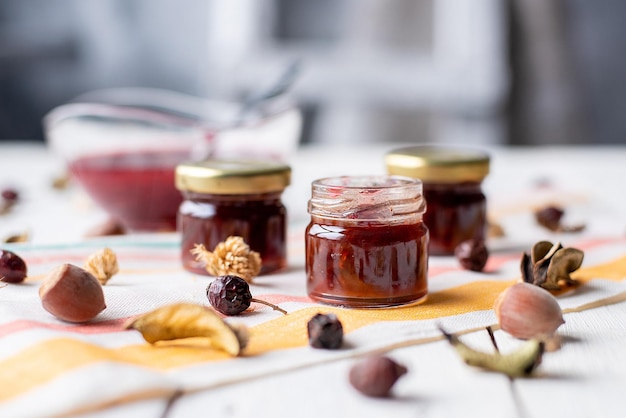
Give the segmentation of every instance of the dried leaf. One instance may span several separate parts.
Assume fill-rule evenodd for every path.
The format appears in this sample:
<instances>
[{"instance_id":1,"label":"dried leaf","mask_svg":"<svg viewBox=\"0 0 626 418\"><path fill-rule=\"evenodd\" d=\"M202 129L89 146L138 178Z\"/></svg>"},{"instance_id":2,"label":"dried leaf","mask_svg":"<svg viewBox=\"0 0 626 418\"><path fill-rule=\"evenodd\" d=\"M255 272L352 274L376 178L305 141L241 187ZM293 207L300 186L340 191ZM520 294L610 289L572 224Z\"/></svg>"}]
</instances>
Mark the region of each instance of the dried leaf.
<instances>
[{"instance_id":1,"label":"dried leaf","mask_svg":"<svg viewBox=\"0 0 626 418\"><path fill-rule=\"evenodd\" d=\"M245 346L247 339L246 333L239 326L236 332L213 310L204 306L190 303L179 303L162 307L141 316L129 322L125 328L138 330L148 343L198 337L204 337L208 339L212 347L226 352L234 356L239 355Z\"/></svg>"},{"instance_id":2,"label":"dried leaf","mask_svg":"<svg viewBox=\"0 0 626 418\"><path fill-rule=\"evenodd\" d=\"M585 229L585 224L575 225L565 225L561 222L565 212L562 208L554 206L548 206L535 211L535 218L538 224L553 232L564 232L568 233L579 232Z\"/></svg>"},{"instance_id":3,"label":"dried leaf","mask_svg":"<svg viewBox=\"0 0 626 418\"><path fill-rule=\"evenodd\" d=\"M533 266L531 258L527 253L523 253L522 256L520 268L522 274L522 278L524 282L532 284L534 283Z\"/></svg>"},{"instance_id":4,"label":"dried leaf","mask_svg":"<svg viewBox=\"0 0 626 418\"><path fill-rule=\"evenodd\" d=\"M105 285L111 277L119 272L119 268L116 254L109 248L105 248L89 256L85 263L84 268L89 272L94 275L99 282L103 285Z\"/></svg>"},{"instance_id":5,"label":"dried leaf","mask_svg":"<svg viewBox=\"0 0 626 418\"><path fill-rule=\"evenodd\" d=\"M536 339L529 340L513 352L506 354L481 352L474 349L461 342L456 335L447 333L441 327L440 330L448 341L455 349L467 365L483 368L487 370L502 373L510 377L528 377L540 365L544 351L545 345L543 341Z\"/></svg>"},{"instance_id":6,"label":"dried leaf","mask_svg":"<svg viewBox=\"0 0 626 418\"><path fill-rule=\"evenodd\" d=\"M30 238L30 235L28 231L25 231L19 234L10 235L3 240L4 243L15 243L28 242Z\"/></svg>"},{"instance_id":7,"label":"dried leaf","mask_svg":"<svg viewBox=\"0 0 626 418\"><path fill-rule=\"evenodd\" d=\"M563 248L554 254L547 272L547 282L557 288L560 288L559 283L561 280L569 284L576 284L575 280L571 279L570 273L580 268L583 262L584 254L582 251L574 248Z\"/></svg>"}]
</instances>

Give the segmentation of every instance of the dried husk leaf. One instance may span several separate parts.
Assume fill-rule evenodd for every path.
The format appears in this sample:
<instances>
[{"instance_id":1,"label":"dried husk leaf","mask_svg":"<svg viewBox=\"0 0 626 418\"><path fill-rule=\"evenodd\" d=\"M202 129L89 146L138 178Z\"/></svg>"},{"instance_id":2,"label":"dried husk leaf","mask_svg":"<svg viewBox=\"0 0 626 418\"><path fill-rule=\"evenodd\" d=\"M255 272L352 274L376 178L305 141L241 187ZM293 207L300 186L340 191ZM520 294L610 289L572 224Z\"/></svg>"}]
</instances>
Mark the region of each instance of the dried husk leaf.
<instances>
[{"instance_id":1,"label":"dried husk leaf","mask_svg":"<svg viewBox=\"0 0 626 418\"><path fill-rule=\"evenodd\" d=\"M119 272L119 267L117 257L114 251L109 248L104 248L104 249L90 255L85 262L84 268L95 276L98 281L104 286L110 278Z\"/></svg>"},{"instance_id":2,"label":"dried husk leaf","mask_svg":"<svg viewBox=\"0 0 626 418\"><path fill-rule=\"evenodd\" d=\"M543 259L550 251L554 246L551 242L547 241L539 241L533 245L531 252L531 257L533 265L534 264Z\"/></svg>"},{"instance_id":3,"label":"dried husk leaf","mask_svg":"<svg viewBox=\"0 0 626 418\"><path fill-rule=\"evenodd\" d=\"M563 248L555 253L548 268L547 275L547 283L557 288L560 288L559 283L560 281L564 281L568 284L576 284L575 280L571 279L570 273L580 268L584 258L584 254L582 251L575 248Z\"/></svg>"},{"instance_id":4,"label":"dried husk leaf","mask_svg":"<svg viewBox=\"0 0 626 418\"><path fill-rule=\"evenodd\" d=\"M245 335L239 326L236 333L214 310L201 305L190 303L179 303L162 307L131 320L124 328L129 329L134 329L140 332L146 341L153 344L159 341L169 341L187 338L204 337L208 339L211 347L224 351L233 356L238 356L246 345L241 343L248 340L241 336Z\"/></svg>"},{"instance_id":5,"label":"dried husk leaf","mask_svg":"<svg viewBox=\"0 0 626 418\"><path fill-rule=\"evenodd\" d=\"M487 353L473 349L461 341L456 335L448 333L440 329L448 341L455 349L464 362L471 366L478 367L490 371L502 373L510 377L525 377L530 376L541 363L545 345L543 341L535 339L529 340L512 352L506 354L494 353Z\"/></svg>"},{"instance_id":6,"label":"dried husk leaf","mask_svg":"<svg viewBox=\"0 0 626 418\"><path fill-rule=\"evenodd\" d=\"M522 275L522 280L527 283L534 284L533 266L531 258L527 253L523 253L521 259L520 268Z\"/></svg>"}]
</instances>

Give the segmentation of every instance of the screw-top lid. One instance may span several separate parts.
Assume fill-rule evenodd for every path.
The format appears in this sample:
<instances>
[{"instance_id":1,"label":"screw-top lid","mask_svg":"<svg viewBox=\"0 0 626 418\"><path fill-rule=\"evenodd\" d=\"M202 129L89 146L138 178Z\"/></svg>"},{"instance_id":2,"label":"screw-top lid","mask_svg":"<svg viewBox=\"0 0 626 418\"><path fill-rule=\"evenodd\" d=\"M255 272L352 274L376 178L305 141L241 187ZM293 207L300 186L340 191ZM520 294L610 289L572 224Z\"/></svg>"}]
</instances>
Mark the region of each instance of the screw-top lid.
<instances>
[{"instance_id":1,"label":"screw-top lid","mask_svg":"<svg viewBox=\"0 0 626 418\"><path fill-rule=\"evenodd\" d=\"M212 194L256 194L283 191L290 183L291 170L288 165L272 161L256 160L223 160L211 159L206 161L184 163L177 166L175 182L177 188L182 191Z\"/></svg>"},{"instance_id":2,"label":"screw-top lid","mask_svg":"<svg viewBox=\"0 0 626 418\"><path fill-rule=\"evenodd\" d=\"M406 176L420 179L425 182L456 183L454 182L482 181L489 172L489 165L490 159L488 154L476 149L429 145L422 145L391 150L385 157L388 174Z\"/></svg>"}]
</instances>

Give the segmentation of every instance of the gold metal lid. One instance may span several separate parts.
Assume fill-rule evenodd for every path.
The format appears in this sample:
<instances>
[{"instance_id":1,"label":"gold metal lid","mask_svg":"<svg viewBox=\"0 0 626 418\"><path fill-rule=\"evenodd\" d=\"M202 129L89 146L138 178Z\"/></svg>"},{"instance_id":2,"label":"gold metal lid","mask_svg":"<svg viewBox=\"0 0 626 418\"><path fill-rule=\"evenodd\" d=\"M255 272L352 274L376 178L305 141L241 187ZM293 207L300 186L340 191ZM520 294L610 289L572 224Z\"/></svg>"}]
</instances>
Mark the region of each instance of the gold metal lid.
<instances>
[{"instance_id":1,"label":"gold metal lid","mask_svg":"<svg viewBox=\"0 0 626 418\"><path fill-rule=\"evenodd\" d=\"M216 194L256 194L283 191L290 183L291 171L289 166L278 162L258 160L223 160L212 159L198 162L190 162L179 164L176 169L175 184L179 190L199 193Z\"/></svg>"},{"instance_id":2,"label":"gold metal lid","mask_svg":"<svg viewBox=\"0 0 626 418\"><path fill-rule=\"evenodd\" d=\"M488 154L477 149L430 145L420 145L392 150L384 156L388 174L418 178L425 182L431 182L450 183L472 181L481 181L488 175L490 158Z\"/></svg>"}]
</instances>

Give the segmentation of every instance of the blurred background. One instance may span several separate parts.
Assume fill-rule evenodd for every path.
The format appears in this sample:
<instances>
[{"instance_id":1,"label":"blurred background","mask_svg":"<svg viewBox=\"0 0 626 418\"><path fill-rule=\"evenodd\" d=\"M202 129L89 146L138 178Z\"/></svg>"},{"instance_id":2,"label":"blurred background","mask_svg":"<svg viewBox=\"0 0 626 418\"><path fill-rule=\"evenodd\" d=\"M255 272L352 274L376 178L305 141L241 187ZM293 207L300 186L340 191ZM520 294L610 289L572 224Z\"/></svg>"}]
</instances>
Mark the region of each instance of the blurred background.
<instances>
[{"instance_id":1,"label":"blurred background","mask_svg":"<svg viewBox=\"0 0 626 418\"><path fill-rule=\"evenodd\" d=\"M626 82L626 56L619 52L626 37L625 1L609 0L371 0L1 0L0 5L0 140L43 140L41 119L49 110L87 91L115 87L155 87L211 98L239 99L274 80L293 59L301 60L302 72L290 92L304 111L305 122L300 143L451 142L473 144L623 144L626 133Z\"/></svg>"}]
</instances>

